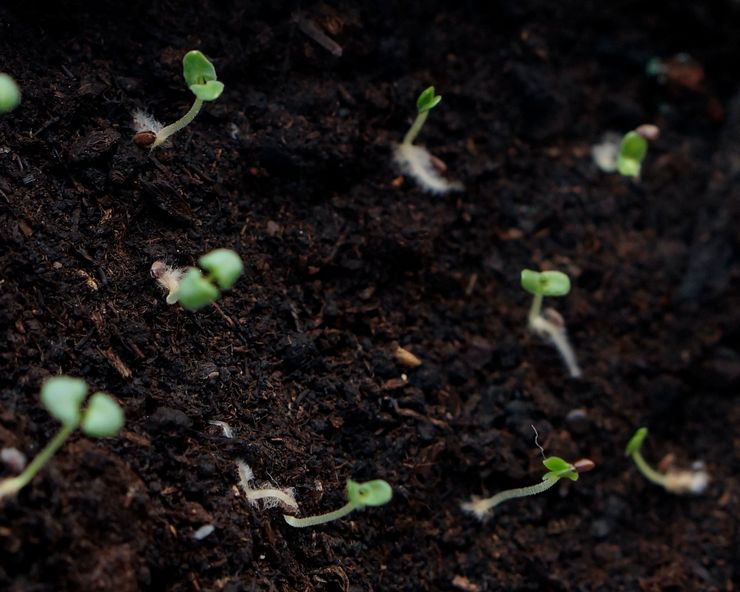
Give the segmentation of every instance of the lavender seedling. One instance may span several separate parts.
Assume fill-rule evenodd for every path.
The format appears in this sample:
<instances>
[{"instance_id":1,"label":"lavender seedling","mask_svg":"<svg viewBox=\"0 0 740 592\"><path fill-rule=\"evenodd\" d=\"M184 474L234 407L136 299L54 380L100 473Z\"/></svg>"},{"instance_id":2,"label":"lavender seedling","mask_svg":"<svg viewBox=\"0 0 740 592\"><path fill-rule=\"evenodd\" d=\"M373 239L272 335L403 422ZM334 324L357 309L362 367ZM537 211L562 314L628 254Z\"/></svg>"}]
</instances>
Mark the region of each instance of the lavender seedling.
<instances>
[{"instance_id":1,"label":"lavender seedling","mask_svg":"<svg viewBox=\"0 0 740 592\"><path fill-rule=\"evenodd\" d=\"M222 248L214 250L199 258L198 265L209 273L204 276L202 270L194 267L186 269L170 267L161 261L155 261L150 268L150 274L168 293L166 300L167 304L174 304L178 302L187 310L194 311L204 307L213 302L221 295L221 291L231 289L243 271L243 264L239 256L234 251Z\"/></svg>"},{"instance_id":2,"label":"lavender seedling","mask_svg":"<svg viewBox=\"0 0 740 592\"><path fill-rule=\"evenodd\" d=\"M183 58L183 75L186 83L195 97L194 103L190 109L183 117L172 124L164 126L146 113L139 111L134 114L134 126L137 131L134 137L134 142L141 147L149 147L153 149L165 143L171 136L191 123L200 111L204 102L214 101L221 96L225 86L218 80L214 66L199 50L191 50Z\"/></svg>"},{"instance_id":3,"label":"lavender seedling","mask_svg":"<svg viewBox=\"0 0 740 592\"><path fill-rule=\"evenodd\" d=\"M523 288L534 296L528 317L528 325L531 330L551 342L559 352L567 367L571 377L578 378L582 373L573 350L568 340L564 322L561 316L554 309L546 309L542 312L543 296L565 296L570 292L571 284L569 277L564 273L556 271L547 271L539 272L526 269L521 272L521 284Z\"/></svg>"},{"instance_id":4,"label":"lavender seedling","mask_svg":"<svg viewBox=\"0 0 740 592\"><path fill-rule=\"evenodd\" d=\"M394 152L396 161L404 173L414 178L422 188L434 193L444 193L455 190L463 190L463 185L458 182L450 182L440 175L437 169L445 170L443 163L434 157L424 148L413 144L427 119L430 110L439 104L442 97L435 94L433 86L424 90L417 99L417 117L406 134L401 144L396 145Z\"/></svg>"},{"instance_id":5,"label":"lavender seedling","mask_svg":"<svg viewBox=\"0 0 740 592\"><path fill-rule=\"evenodd\" d=\"M21 93L17 84L13 78L7 74L3 73L0 73L0 114L9 112L16 108L21 103Z\"/></svg>"},{"instance_id":6,"label":"lavender seedling","mask_svg":"<svg viewBox=\"0 0 740 592\"><path fill-rule=\"evenodd\" d=\"M46 380L41 389L41 402L52 416L61 422L62 428L20 475L0 481L0 499L15 494L29 483L77 428L89 437L98 438L115 436L124 425L124 414L117 402L108 394L101 392L94 393L89 399L86 407L82 410L82 404L86 397L88 390L86 383L81 379L64 376L58 376Z\"/></svg>"},{"instance_id":7,"label":"lavender seedling","mask_svg":"<svg viewBox=\"0 0 740 592\"><path fill-rule=\"evenodd\" d=\"M544 459L543 464L549 470L542 478L541 482L535 485L502 491L491 497L482 499L474 497L471 501L462 504L462 509L483 520L493 508L508 500L542 493L552 487L563 477L577 482L580 473L592 470L595 466L592 460L586 459L579 460L571 464L559 457L552 456Z\"/></svg>"},{"instance_id":8,"label":"lavender seedling","mask_svg":"<svg viewBox=\"0 0 740 592\"><path fill-rule=\"evenodd\" d=\"M321 515L299 518L287 515L283 515L286 522L292 527L301 528L319 525L341 518L356 510L363 509L368 506L380 506L390 502L392 495L392 488L385 480L373 480L359 483L348 479L346 489L347 503L337 510Z\"/></svg>"},{"instance_id":9,"label":"lavender seedling","mask_svg":"<svg viewBox=\"0 0 740 592\"><path fill-rule=\"evenodd\" d=\"M675 494L702 494L706 489L709 482L709 475L704 469L703 463L696 463L692 470L669 469L666 473L661 473L652 468L645 460L640 451L642 445L648 434L647 427L641 427L635 433L627 444L625 452L627 456L632 458L641 474L651 482Z\"/></svg>"}]
</instances>

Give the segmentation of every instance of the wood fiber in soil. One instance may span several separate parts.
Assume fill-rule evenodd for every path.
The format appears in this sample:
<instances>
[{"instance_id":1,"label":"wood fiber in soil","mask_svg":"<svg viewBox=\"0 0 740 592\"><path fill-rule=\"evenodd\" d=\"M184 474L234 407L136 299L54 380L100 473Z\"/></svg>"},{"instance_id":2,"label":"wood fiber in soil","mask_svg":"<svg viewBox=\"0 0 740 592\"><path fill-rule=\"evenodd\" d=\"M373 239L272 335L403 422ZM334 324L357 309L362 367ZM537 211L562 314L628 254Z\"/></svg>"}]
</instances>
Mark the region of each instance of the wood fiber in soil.
<instances>
[{"instance_id":1,"label":"wood fiber in soil","mask_svg":"<svg viewBox=\"0 0 740 592\"><path fill-rule=\"evenodd\" d=\"M76 435L19 496L0 507L0 589L16 591L383 590L736 590L738 582L740 315L738 311L740 192L739 13L735 2L550 2L256 3L224 2L68 2L51 9L32 2L4 2L0 10L0 67L23 85L23 106L0 120L0 323L0 442L33 456L58 428L37 401L43 379L64 371L116 395L128 414L125 432L116 439L95 442ZM304 515L338 507L346 478L386 478L395 488L393 503L317 529L291 530L276 510L258 511L237 494L236 458L250 463L259 481L295 487ZM166 303L147 271L155 258L186 266L212 247L234 247L246 261L246 276L214 307L193 315ZM524 267L554 266L573 276L572 295L549 302L564 314L586 376L568 380L554 351L524 330L528 299L517 284ZM130 113L144 107L167 123L184 113L191 98L180 77L180 56L195 47L212 57L227 91L167 147L150 155L131 144ZM432 196L397 178L389 152L411 121L415 96L431 82L444 97L420 137L467 187L460 196ZM536 482L543 472L530 423L550 455L593 458L598 469L539 498L510 502L483 525L461 513L459 503L471 496ZM707 495L695 498L671 496L643 480L623 455L623 446L636 426L651 427L646 454L653 462L672 452L680 465L704 459L713 478ZM647 121L662 127L639 184L595 170L588 151L606 130L625 131ZM704 67L705 79L692 89L646 77L646 61L687 51ZM291 17L298 9L344 47L339 58L306 37ZM392 355L399 343L424 360L417 369L403 368ZM236 436L227 440L210 420L228 421ZM205 523L216 532L199 542L192 534Z\"/></svg>"}]
</instances>

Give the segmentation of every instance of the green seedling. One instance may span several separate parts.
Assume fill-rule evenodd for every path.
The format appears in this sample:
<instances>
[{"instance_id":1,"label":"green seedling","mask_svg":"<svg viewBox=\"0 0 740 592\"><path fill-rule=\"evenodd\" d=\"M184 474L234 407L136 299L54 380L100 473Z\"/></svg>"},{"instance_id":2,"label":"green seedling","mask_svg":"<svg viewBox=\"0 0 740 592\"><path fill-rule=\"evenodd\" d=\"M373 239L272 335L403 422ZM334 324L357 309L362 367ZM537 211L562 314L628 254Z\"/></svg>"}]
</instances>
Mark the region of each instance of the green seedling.
<instances>
[{"instance_id":1,"label":"green seedling","mask_svg":"<svg viewBox=\"0 0 740 592\"><path fill-rule=\"evenodd\" d=\"M21 93L17 84L13 78L7 74L3 73L0 73L0 114L9 112L16 108L21 103Z\"/></svg>"},{"instance_id":2,"label":"green seedling","mask_svg":"<svg viewBox=\"0 0 740 592\"><path fill-rule=\"evenodd\" d=\"M198 263L201 269L193 267L187 269L173 268L160 261L155 261L150 268L150 274L168 293L166 301L169 305L178 302L187 310L194 311L204 307L218 299L222 291L231 289L243 271L243 263L239 257L234 251L227 249L217 249L199 258ZM202 269L208 273L203 275Z\"/></svg>"},{"instance_id":3,"label":"green seedling","mask_svg":"<svg viewBox=\"0 0 740 592\"><path fill-rule=\"evenodd\" d=\"M540 483L531 486L506 490L488 498L475 498L471 501L462 504L462 509L470 513L483 520L493 508L508 500L540 494L554 486L560 479L565 478L575 481L579 479L579 474L593 469L595 465L590 459L583 459L570 463L559 457L551 456L543 460L543 464L548 470Z\"/></svg>"},{"instance_id":4,"label":"green seedling","mask_svg":"<svg viewBox=\"0 0 740 592\"><path fill-rule=\"evenodd\" d=\"M655 140L659 137L660 131L657 126L650 124L644 124L634 130L627 133L622 139L619 148L616 164L616 169L621 175L639 179L643 162L647 154L648 144L648 140Z\"/></svg>"},{"instance_id":5,"label":"green seedling","mask_svg":"<svg viewBox=\"0 0 740 592\"><path fill-rule=\"evenodd\" d=\"M213 101L220 97L224 89L223 83L218 80L214 66L199 50L191 50L183 58L183 76L187 85L195 97L192 107L182 118L172 124L164 127L145 113L139 112L134 115L134 124L138 133L134 136L134 140L137 145L153 149L161 145L168 140L171 136L191 123L200 111L204 102Z\"/></svg>"},{"instance_id":6,"label":"green seedling","mask_svg":"<svg viewBox=\"0 0 740 592\"><path fill-rule=\"evenodd\" d=\"M695 463L691 470L670 469L665 473L658 472L650 466L641 454L641 447L647 436L649 430L645 427L640 427L629 441L625 450L626 456L631 457L641 474L648 480L674 494L702 494L706 489L709 482L709 476L702 463Z\"/></svg>"},{"instance_id":7,"label":"green seedling","mask_svg":"<svg viewBox=\"0 0 740 592\"><path fill-rule=\"evenodd\" d=\"M425 148L413 144L426 121L430 111L441 102L442 97L435 94L433 85L424 90L417 99L417 116L401 143L395 147L395 159L403 171L415 179L423 189L436 193L444 193L449 191L462 189L462 185L457 182L450 182L439 173L447 169L440 160L432 156Z\"/></svg>"},{"instance_id":8,"label":"green seedling","mask_svg":"<svg viewBox=\"0 0 740 592\"><path fill-rule=\"evenodd\" d=\"M282 516L291 527L301 528L319 525L339 519L356 510L360 510L370 506L380 506L388 503L392 496L392 488L385 480L373 480L362 483L348 480L346 488L347 503L337 510L321 515L299 518L287 515Z\"/></svg>"},{"instance_id":9,"label":"green seedling","mask_svg":"<svg viewBox=\"0 0 740 592\"><path fill-rule=\"evenodd\" d=\"M571 377L580 377L582 373L573 350L568 340L563 317L552 309L541 310L544 296L556 297L565 296L570 292L571 284L569 277L564 273L557 271L547 271L539 272L526 269L521 271L521 286L534 297L528 316L528 325L531 330L551 342L559 352L567 367Z\"/></svg>"},{"instance_id":10,"label":"green seedling","mask_svg":"<svg viewBox=\"0 0 740 592\"><path fill-rule=\"evenodd\" d=\"M96 392L88 399L86 407L81 408L89 389L83 380L66 376L58 376L48 379L43 385L41 391L41 401L49 413L62 424L62 428L20 475L0 481L0 499L15 494L28 484L50 459L75 430L79 428L85 435L95 438L111 437L117 435L124 423L124 414L117 402L108 393Z\"/></svg>"}]
</instances>

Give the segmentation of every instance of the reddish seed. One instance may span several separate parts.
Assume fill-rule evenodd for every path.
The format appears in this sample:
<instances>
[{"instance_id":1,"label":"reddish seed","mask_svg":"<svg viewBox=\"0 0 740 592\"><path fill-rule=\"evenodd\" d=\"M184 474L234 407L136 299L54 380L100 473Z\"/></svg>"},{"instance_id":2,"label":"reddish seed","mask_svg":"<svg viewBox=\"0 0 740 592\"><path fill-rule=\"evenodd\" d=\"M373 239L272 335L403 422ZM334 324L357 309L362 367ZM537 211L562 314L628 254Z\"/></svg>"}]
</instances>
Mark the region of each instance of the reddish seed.
<instances>
[{"instance_id":1,"label":"reddish seed","mask_svg":"<svg viewBox=\"0 0 740 592\"><path fill-rule=\"evenodd\" d=\"M148 148L153 144L156 139L156 134L150 131L143 131L135 134L133 138L133 142L138 146L142 148Z\"/></svg>"},{"instance_id":2,"label":"reddish seed","mask_svg":"<svg viewBox=\"0 0 740 592\"><path fill-rule=\"evenodd\" d=\"M595 467L595 463L589 459L580 459L574 462L573 466L576 472L579 473L587 472L593 470Z\"/></svg>"}]
</instances>

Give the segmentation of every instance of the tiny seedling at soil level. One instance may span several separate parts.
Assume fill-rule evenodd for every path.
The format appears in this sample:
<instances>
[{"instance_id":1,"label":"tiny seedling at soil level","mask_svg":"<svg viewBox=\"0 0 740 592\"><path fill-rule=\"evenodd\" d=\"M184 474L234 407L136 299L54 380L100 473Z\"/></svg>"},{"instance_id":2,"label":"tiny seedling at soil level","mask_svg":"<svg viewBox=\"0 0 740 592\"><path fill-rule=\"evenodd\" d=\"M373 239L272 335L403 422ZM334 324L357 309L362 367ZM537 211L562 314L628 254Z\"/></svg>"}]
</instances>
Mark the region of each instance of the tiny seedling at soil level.
<instances>
[{"instance_id":1,"label":"tiny seedling at soil level","mask_svg":"<svg viewBox=\"0 0 740 592\"><path fill-rule=\"evenodd\" d=\"M392 496L392 488L385 480L373 480L359 483L348 479L346 489L347 503L337 510L321 515L299 518L287 515L282 516L291 527L301 528L319 525L339 519L356 510L363 509L368 506L380 506L388 503Z\"/></svg>"},{"instance_id":2,"label":"tiny seedling at soil level","mask_svg":"<svg viewBox=\"0 0 740 592\"><path fill-rule=\"evenodd\" d=\"M16 108L21 103L21 92L15 80L7 74L3 73L0 73L0 114L9 112Z\"/></svg>"},{"instance_id":3,"label":"tiny seedling at soil level","mask_svg":"<svg viewBox=\"0 0 740 592\"><path fill-rule=\"evenodd\" d=\"M433 156L424 148L413 144L427 119L430 110L439 104L442 98L434 93L434 87L429 87L421 93L417 100L417 116L401 143L395 147L395 159L402 171L415 179L423 189L436 193L443 193L464 188L461 183L447 181L441 174L446 168L442 162Z\"/></svg>"},{"instance_id":4,"label":"tiny seedling at soil level","mask_svg":"<svg viewBox=\"0 0 740 592\"><path fill-rule=\"evenodd\" d=\"M41 388L41 402L51 415L62 423L62 428L20 475L0 481L0 499L6 496L13 495L26 486L77 428L89 437L98 438L115 436L123 426L124 416L122 409L110 395L102 392L96 392L89 399L86 407L82 410L82 404L86 397L88 390L86 383L81 379L64 376L57 376L47 380Z\"/></svg>"},{"instance_id":5,"label":"tiny seedling at soil level","mask_svg":"<svg viewBox=\"0 0 740 592\"><path fill-rule=\"evenodd\" d=\"M594 462L588 459L582 459L571 464L559 457L552 456L544 459L543 464L548 470L540 483L528 487L518 488L503 491L489 498L475 498L471 501L462 504L462 509L474 515L481 520L485 518L491 510L500 504L511 499L535 495L546 491L552 487L562 478L567 478L573 481L577 481L580 473L589 471L594 468Z\"/></svg>"},{"instance_id":6,"label":"tiny seedling at soil level","mask_svg":"<svg viewBox=\"0 0 740 592\"><path fill-rule=\"evenodd\" d=\"M134 126L137 131L134 137L134 142L141 147L149 147L153 149L163 144L174 134L182 129L192 122L202 108L204 102L213 101L220 97L224 89L223 83L217 80L216 72L213 65L204 54L197 50L191 50L183 57L183 75L187 85L195 97L194 103L188 112L180 119L172 124L164 127L145 112L135 112L134 117Z\"/></svg>"},{"instance_id":7,"label":"tiny seedling at soil level","mask_svg":"<svg viewBox=\"0 0 740 592\"><path fill-rule=\"evenodd\" d=\"M559 352L567 367L571 377L580 377L583 373L578 365L575 354L568 340L564 322L561 316L553 309L546 309L542 311L543 296L565 296L570 292L571 284L569 277L564 273L557 271L548 271L538 272L526 269L521 272L521 286L534 297L528 317L528 325L531 330L551 342Z\"/></svg>"},{"instance_id":8,"label":"tiny seedling at soil level","mask_svg":"<svg viewBox=\"0 0 740 592\"><path fill-rule=\"evenodd\" d=\"M167 304L174 304L178 302L187 310L194 311L204 307L218 299L222 291L231 289L243 271L243 264L240 258L234 251L221 248L210 252L199 258L198 265L208 273L204 276L202 270L194 267L185 270L171 267L160 261L155 261L150 268L150 274L168 293L166 300Z\"/></svg>"},{"instance_id":9,"label":"tiny seedling at soil level","mask_svg":"<svg viewBox=\"0 0 740 592\"><path fill-rule=\"evenodd\" d=\"M644 124L634 130L627 133L622 139L619 148L616 164L616 169L621 175L636 178L640 177L643 162L647 154L648 144L648 140L656 140L660 133L659 128L654 125L648 124Z\"/></svg>"},{"instance_id":10,"label":"tiny seedling at soil level","mask_svg":"<svg viewBox=\"0 0 740 592\"><path fill-rule=\"evenodd\" d=\"M641 474L651 482L662 487L673 494L702 494L706 489L709 482L709 475L704 469L702 463L696 463L692 470L669 469L665 474L655 470L647 463L641 453L640 449L648 433L647 428L641 427L635 433L627 444L625 452L627 456L632 458Z\"/></svg>"}]
</instances>

